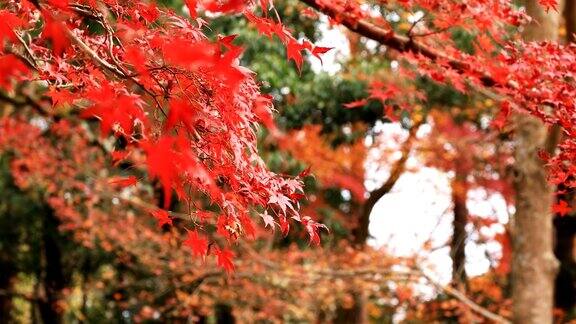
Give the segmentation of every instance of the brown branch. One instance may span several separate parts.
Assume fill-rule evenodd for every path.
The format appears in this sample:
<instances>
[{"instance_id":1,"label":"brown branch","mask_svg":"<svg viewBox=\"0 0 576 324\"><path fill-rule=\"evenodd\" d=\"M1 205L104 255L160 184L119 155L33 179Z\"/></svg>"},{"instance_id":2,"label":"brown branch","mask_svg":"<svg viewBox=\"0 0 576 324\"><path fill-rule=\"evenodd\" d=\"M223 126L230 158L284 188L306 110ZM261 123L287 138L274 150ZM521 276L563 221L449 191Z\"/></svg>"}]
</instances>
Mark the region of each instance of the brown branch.
<instances>
[{"instance_id":1,"label":"brown branch","mask_svg":"<svg viewBox=\"0 0 576 324\"><path fill-rule=\"evenodd\" d=\"M452 296L457 299L468 307L473 311L479 314L488 319L497 323L512 323L509 320L499 315L494 313L483 307L479 305L466 296L465 294L449 285L443 285L437 282L432 276L422 269L418 269L419 273L429 282L447 294Z\"/></svg>"},{"instance_id":2,"label":"brown branch","mask_svg":"<svg viewBox=\"0 0 576 324\"><path fill-rule=\"evenodd\" d=\"M122 67L110 63L102 58L91 48L69 29L65 29L68 35L77 46L95 62L102 67L111 72L115 75L121 79L127 79L131 81L143 90L147 94L152 98L156 105L163 114L163 115L167 117L167 115L157 97L158 97L155 93L148 89L132 75L127 74L122 71Z\"/></svg>"},{"instance_id":3,"label":"brown branch","mask_svg":"<svg viewBox=\"0 0 576 324\"><path fill-rule=\"evenodd\" d=\"M29 56L24 58L28 63L30 65L36 70L38 70L38 64L37 60L32 51L26 42L22 37L22 36L18 31L14 30L14 34L15 34L18 40L24 49L24 52Z\"/></svg>"},{"instance_id":4,"label":"brown branch","mask_svg":"<svg viewBox=\"0 0 576 324\"><path fill-rule=\"evenodd\" d=\"M91 48L69 29L66 29L66 32L71 40L86 54L95 62L102 67L110 71L117 76L123 79L128 78L120 69L103 59Z\"/></svg>"},{"instance_id":5,"label":"brown branch","mask_svg":"<svg viewBox=\"0 0 576 324\"><path fill-rule=\"evenodd\" d=\"M360 218L356 227L353 231L354 238L353 242L355 245L360 247L364 245L369 235L368 231L369 219L371 213L375 205L382 197L390 192L400 177L405 172L406 163L412 150L413 144L416 138L417 131L423 122L423 119L413 125L410 129L407 138L403 144L401 150L401 157L392 165L389 177L383 185L377 189L371 192L367 200L363 204L360 211Z\"/></svg>"},{"instance_id":6,"label":"brown branch","mask_svg":"<svg viewBox=\"0 0 576 324\"><path fill-rule=\"evenodd\" d=\"M300 0L300 1L336 20L353 32L396 50L400 52L411 52L423 55L433 61L446 61L454 69L461 72L472 72L471 74L481 75L480 80L484 86L491 87L496 84L495 80L488 75L479 71L475 71L469 63L454 58L442 52L416 41L412 38L396 34L393 30L380 27L375 25L364 19L359 19L349 16L347 12L342 12L336 8L322 4L317 0Z\"/></svg>"},{"instance_id":7,"label":"brown branch","mask_svg":"<svg viewBox=\"0 0 576 324\"><path fill-rule=\"evenodd\" d=\"M29 106L31 107L41 115L45 117L53 118L54 116L49 112L39 103L30 97L25 95L23 95L24 100L20 100L10 96L0 90L0 101L8 103L16 107L20 107Z\"/></svg>"},{"instance_id":8,"label":"brown branch","mask_svg":"<svg viewBox=\"0 0 576 324\"><path fill-rule=\"evenodd\" d=\"M552 156L556 155L555 154L556 149L559 143L562 139L562 135L563 135L561 126L558 124L554 124L548 131L548 133L545 144L545 151Z\"/></svg>"}]
</instances>

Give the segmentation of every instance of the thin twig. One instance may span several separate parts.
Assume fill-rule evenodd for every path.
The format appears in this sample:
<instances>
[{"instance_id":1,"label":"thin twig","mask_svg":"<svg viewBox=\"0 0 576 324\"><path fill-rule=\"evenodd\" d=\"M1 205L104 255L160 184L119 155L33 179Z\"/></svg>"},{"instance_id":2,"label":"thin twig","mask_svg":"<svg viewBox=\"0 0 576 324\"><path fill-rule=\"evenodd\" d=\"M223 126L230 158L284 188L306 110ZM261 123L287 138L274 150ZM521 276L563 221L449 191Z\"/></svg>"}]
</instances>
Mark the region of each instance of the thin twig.
<instances>
[{"instance_id":1,"label":"thin twig","mask_svg":"<svg viewBox=\"0 0 576 324\"><path fill-rule=\"evenodd\" d=\"M490 320L491 320L497 323L512 323L509 320L499 315L494 313L483 307L479 305L473 301L460 291L448 285L443 285L439 283L426 271L422 269L418 269L419 273L429 282L441 290L457 299L468 307L475 312Z\"/></svg>"}]
</instances>

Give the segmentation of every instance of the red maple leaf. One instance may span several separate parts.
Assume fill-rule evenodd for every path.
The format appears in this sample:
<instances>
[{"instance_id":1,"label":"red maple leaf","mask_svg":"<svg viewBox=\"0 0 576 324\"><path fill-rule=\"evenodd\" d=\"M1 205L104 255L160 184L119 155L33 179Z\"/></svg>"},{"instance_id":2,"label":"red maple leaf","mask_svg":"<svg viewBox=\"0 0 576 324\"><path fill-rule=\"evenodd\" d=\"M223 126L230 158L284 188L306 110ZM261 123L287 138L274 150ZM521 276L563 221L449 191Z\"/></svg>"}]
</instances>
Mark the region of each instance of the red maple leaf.
<instances>
[{"instance_id":1,"label":"red maple leaf","mask_svg":"<svg viewBox=\"0 0 576 324\"><path fill-rule=\"evenodd\" d=\"M260 95L255 101L254 108L254 112L260 121L273 135L278 135L279 133L278 129L275 124L271 109L272 105L272 97L268 95Z\"/></svg>"},{"instance_id":2,"label":"red maple leaf","mask_svg":"<svg viewBox=\"0 0 576 324\"><path fill-rule=\"evenodd\" d=\"M190 131L192 131L194 127L194 123L197 115L197 110L190 103L185 100L179 99L174 99L170 101L170 110L166 121L164 126L166 130L170 130L180 122Z\"/></svg>"},{"instance_id":3,"label":"red maple leaf","mask_svg":"<svg viewBox=\"0 0 576 324\"><path fill-rule=\"evenodd\" d=\"M318 223L313 220L308 216L304 216L301 221L302 223L305 227L309 235L310 243L313 245L319 245L320 243L320 237L318 233L319 229L323 228L327 230L327 228L325 225Z\"/></svg>"},{"instance_id":4,"label":"red maple leaf","mask_svg":"<svg viewBox=\"0 0 576 324\"><path fill-rule=\"evenodd\" d=\"M564 216L569 213L572 209L567 202L563 200L559 200L556 204L554 204L552 208L553 212L560 215L560 216Z\"/></svg>"},{"instance_id":5,"label":"red maple leaf","mask_svg":"<svg viewBox=\"0 0 576 324\"><path fill-rule=\"evenodd\" d=\"M173 222L168 212L162 209L158 209L151 212L152 216L156 219L158 223L158 227L161 228L165 225L173 225Z\"/></svg>"},{"instance_id":6,"label":"red maple leaf","mask_svg":"<svg viewBox=\"0 0 576 324\"><path fill-rule=\"evenodd\" d=\"M21 77L27 76L29 74L29 70L27 66L19 60L16 56L12 54L7 54L9 55L0 56L0 87L10 90L12 87L12 81L16 80Z\"/></svg>"},{"instance_id":7,"label":"red maple leaf","mask_svg":"<svg viewBox=\"0 0 576 324\"><path fill-rule=\"evenodd\" d=\"M132 186L137 184L138 180L135 176L129 176L127 177L113 177L108 180L109 184L116 185L122 187L127 187Z\"/></svg>"},{"instance_id":8,"label":"red maple leaf","mask_svg":"<svg viewBox=\"0 0 576 324\"><path fill-rule=\"evenodd\" d=\"M205 258L208 253L208 240L198 235L197 231L193 231L187 230L187 239L182 244L190 248L193 254L200 257Z\"/></svg>"},{"instance_id":9,"label":"red maple leaf","mask_svg":"<svg viewBox=\"0 0 576 324\"><path fill-rule=\"evenodd\" d=\"M265 227L269 227L273 230L275 229L275 225L274 218L265 211L260 215L264 223Z\"/></svg>"},{"instance_id":10,"label":"red maple leaf","mask_svg":"<svg viewBox=\"0 0 576 324\"><path fill-rule=\"evenodd\" d=\"M328 47L314 46L311 52L312 54L322 62L321 55L324 54L333 49L334 48Z\"/></svg>"},{"instance_id":11,"label":"red maple leaf","mask_svg":"<svg viewBox=\"0 0 576 324\"><path fill-rule=\"evenodd\" d=\"M551 9L557 11L558 4L557 0L538 0L539 4L548 12Z\"/></svg>"},{"instance_id":12,"label":"red maple leaf","mask_svg":"<svg viewBox=\"0 0 576 324\"><path fill-rule=\"evenodd\" d=\"M358 100L344 104L342 105L346 108L352 109L353 108L357 108L365 106L368 102L368 100L366 99L360 99L362 100Z\"/></svg>"},{"instance_id":13,"label":"red maple leaf","mask_svg":"<svg viewBox=\"0 0 576 324\"><path fill-rule=\"evenodd\" d=\"M268 203L271 204L276 204L282 210L283 214L286 214L287 208L293 210L294 212L294 208L291 201L289 200L287 196L281 194L278 194L274 195L270 195Z\"/></svg>"},{"instance_id":14,"label":"red maple leaf","mask_svg":"<svg viewBox=\"0 0 576 324\"><path fill-rule=\"evenodd\" d=\"M171 200L172 189L172 185L178 176L178 169L175 164L177 158L176 153L173 148L176 138L165 136L154 142L144 142L142 145L147 154L147 160L148 170L150 177L159 179L164 191L164 208L168 208Z\"/></svg>"},{"instance_id":15,"label":"red maple leaf","mask_svg":"<svg viewBox=\"0 0 576 324\"><path fill-rule=\"evenodd\" d=\"M184 2L187 7L191 17L194 18L198 17L197 16L197 0L185 0Z\"/></svg>"},{"instance_id":16,"label":"red maple leaf","mask_svg":"<svg viewBox=\"0 0 576 324\"><path fill-rule=\"evenodd\" d=\"M123 95L113 96L111 98L108 90L104 88L89 95L95 99L95 104L82 112L80 117L87 118L98 117L101 121L101 135L104 136L114 130L126 135L131 135L136 121L143 123L147 120L137 98L132 96ZM115 128L117 126L120 128Z\"/></svg>"},{"instance_id":17,"label":"red maple leaf","mask_svg":"<svg viewBox=\"0 0 576 324\"><path fill-rule=\"evenodd\" d=\"M291 59L295 62L296 66L299 71L301 70L301 66L303 62L303 58L301 52L303 48L303 45L294 39L292 37L288 42L286 46L287 56L289 60Z\"/></svg>"},{"instance_id":18,"label":"red maple leaf","mask_svg":"<svg viewBox=\"0 0 576 324\"><path fill-rule=\"evenodd\" d=\"M232 260L234 256L233 252L232 251L228 249L223 248L225 249L216 248L214 252L217 258L217 265L222 268L228 273L230 273L234 270L234 266Z\"/></svg>"},{"instance_id":19,"label":"red maple leaf","mask_svg":"<svg viewBox=\"0 0 576 324\"><path fill-rule=\"evenodd\" d=\"M3 42L6 40L14 41L16 39L16 35L14 31L15 29L24 25L24 21L12 13L5 10L0 10L0 45L3 45Z\"/></svg>"},{"instance_id":20,"label":"red maple leaf","mask_svg":"<svg viewBox=\"0 0 576 324\"><path fill-rule=\"evenodd\" d=\"M158 9L155 3L151 2L152 3L146 4L140 3L138 7L139 7L139 14L149 23L151 23L158 19L160 14Z\"/></svg>"},{"instance_id":21,"label":"red maple leaf","mask_svg":"<svg viewBox=\"0 0 576 324\"><path fill-rule=\"evenodd\" d=\"M255 234L256 234L254 226L251 220L246 214L242 214L239 218L241 224L243 229L244 233L253 239L255 238Z\"/></svg>"},{"instance_id":22,"label":"red maple leaf","mask_svg":"<svg viewBox=\"0 0 576 324\"><path fill-rule=\"evenodd\" d=\"M43 15L45 19L45 23L44 28L42 34L42 38L51 40L52 45L52 49L56 56L61 56L64 52L70 45L70 40L68 37L68 31L66 27L63 22L57 20L47 11L43 11Z\"/></svg>"},{"instance_id":23,"label":"red maple leaf","mask_svg":"<svg viewBox=\"0 0 576 324\"><path fill-rule=\"evenodd\" d=\"M208 11L216 13L224 13L239 12L243 9L245 5L244 0L223 0L225 1L219 0L204 0L204 8Z\"/></svg>"},{"instance_id":24,"label":"red maple leaf","mask_svg":"<svg viewBox=\"0 0 576 324\"><path fill-rule=\"evenodd\" d=\"M48 0L48 3L53 6L60 9L64 10L68 10L69 0Z\"/></svg>"},{"instance_id":25,"label":"red maple leaf","mask_svg":"<svg viewBox=\"0 0 576 324\"><path fill-rule=\"evenodd\" d=\"M53 107L59 105L65 105L71 103L75 100L77 99L77 95L66 89L58 89L55 87L50 87L49 91L45 93L47 94L46 95L52 99L52 103Z\"/></svg>"},{"instance_id":26,"label":"red maple leaf","mask_svg":"<svg viewBox=\"0 0 576 324\"><path fill-rule=\"evenodd\" d=\"M278 218L281 231L284 236L287 236L288 233L290 228L289 222L285 216L281 216L279 217Z\"/></svg>"}]
</instances>

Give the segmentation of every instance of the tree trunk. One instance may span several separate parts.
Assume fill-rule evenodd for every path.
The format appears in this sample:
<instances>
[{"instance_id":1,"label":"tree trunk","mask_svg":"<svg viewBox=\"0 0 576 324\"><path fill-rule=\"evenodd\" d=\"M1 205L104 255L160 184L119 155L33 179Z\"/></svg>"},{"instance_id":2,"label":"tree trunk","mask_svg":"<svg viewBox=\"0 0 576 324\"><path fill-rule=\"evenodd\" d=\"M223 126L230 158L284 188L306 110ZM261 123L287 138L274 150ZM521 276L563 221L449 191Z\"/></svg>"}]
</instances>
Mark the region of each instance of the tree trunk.
<instances>
[{"instance_id":1,"label":"tree trunk","mask_svg":"<svg viewBox=\"0 0 576 324\"><path fill-rule=\"evenodd\" d=\"M371 192L369 196L360 207L359 218L358 222L352 232L353 240L353 244L359 248L364 247L369 236L369 221L370 215L375 205L382 197L390 192L403 173L404 173L406 164L415 141L417 132L424 120L418 120L410 129L407 138L403 144L401 150L401 156L391 167L389 177L383 185L377 189Z\"/></svg>"},{"instance_id":2,"label":"tree trunk","mask_svg":"<svg viewBox=\"0 0 576 324\"><path fill-rule=\"evenodd\" d=\"M58 230L59 222L51 209L47 208L46 212L43 219L42 246L42 267L41 280L43 289L41 298L38 303L40 316L44 324L52 324L63 323L61 304L63 290L66 285L66 281L63 270L62 259L62 252L58 241L59 229Z\"/></svg>"},{"instance_id":3,"label":"tree trunk","mask_svg":"<svg viewBox=\"0 0 576 324\"><path fill-rule=\"evenodd\" d=\"M565 0L563 13L565 22L566 30L566 38L567 42L572 43L576 43L576 0Z\"/></svg>"},{"instance_id":4,"label":"tree trunk","mask_svg":"<svg viewBox=\"0 0 576 324\"><path fill-rule=\"evenodd\" d=\"M364 307L365 302L361 292L353 291L351 294L354 304L349 308L342 307L342 305L338 305L333 323L336 324L349 324L353 323L356 324L367 323L366 314Z\"/></svg>"},{"instance_id":5,"label":"tree trunk","mask_svg":"<svg viewBox=\"0 0 576 324\"><path fill-rule=\"evenodd\" d=\"M355 227L352 231L352 244L359 249L363 249L369 236L369 221L372 210L378 201L385 195L389 193L405 170L405 166L416 138L416 133L424 120L418 120L410 129L407 137L401 149L402 156L392 165L389 176L385 183L377 189L371 192L366 201L360 206L359 211L358 221ZM338 305L333 323L366 323L368 319L364 307L364 297L362 293L357 291L350 291L354 304L351 308L346 308L341 305Z\"/></svg>"},{"instance_id":6,"label":"tree trunk","mask_svg":"<svg viewBox=\"0 0 576 324\"><path fill-rule=\"evenodd\" d=\"M516 197L516 213L514 219L513 242L512 289L514 315L515 323L527 324L532 323L544 324L552 322L553 296L553 281L558 265L553 253L553 243L552 216L550 210L553 200L553 194L551 186L547 182L545 169L536 154L546 138L546 130L540 121L530 116L522 115L517 117L516 123L517 127L516 132L517 147L515 156L516 160L516 177L515 181Z\"/></svg>"},{"instance_id":7,"label":"tree trunk","mask_svg":"<svg viewBox=\"0 0 576 324\"><path fill-rule=\"evenodd\" d=\"M560 262L560 268L555 281L555 293L554 297L555 303L555 307L561 309L567 313L573 313L576 315L576 251L574 246L576 242L575 238L576 232L576 217L571 216L557 217L554 220L556 241L554 253Z\"/></svg>"},{"instance_id":8,"label":"tree trunk","mask_svg":"<svg viewBox=\"0 0 576 324\"><path fill-rule=\"evenodd\" d=\"M516 118L515 184L516 196L516 213L514 217L513 230L512 291L513 305L513 319L515 323L528 324L543 324L552 323L554 284L558 263L553 252L553 233L551 207L553 202L553 187L548 183L545 167L537 154L539 150L545 148L547 136L547 129L541 120L526 114L518 114ZM525 2L527 13L534 19L524 30L524 40L531 41L556 40L558 27L558 15L551 9L547 14L539 5L537 0L528 0Z\"/></svg>"},{"instance_id":9,"label":"tree trunk","mask_svg":"<svg viewBox=\"0 0 576 324\"><path fill-rule=\"evenodd\" d=\"M12 323L12 318L13 298L12 294L15 276L16 272L12 261L8 255L5 260L3 254L0 258L0 268L2 272L0 276L0 323Z\"/></svg>"},{"instance_id":10,"label":"tree trunk","mask_svg":"<svg viewBox=\"0 0 576 324\"><path fill-rule=\"evenodd\" d=\"M220 303L215 306L215 310L216 322L218 324L232 324L236 323L236 319L232 313L232 308L231 306L227 304Z\"/></svg>"},{"instance_id":11,"label":"tree trunk","mask_svg":"<svg viewBox=\"0 0 576 324\"><path fill-rule=\"evenodd\" d=\"M465 252L466 241L467 237L466 226L468 222L468 212L466 204L468 189L466 175L458 171L457 171L451 183L453 208L454 219L453 220L453 233L450 248L450 255L452 262L452 282L455 287L462 288L465 286L467 278L465 268L465 263L466 259Z\"/></svg>"},{"instance_id":12,"label":"tree trunk","mask_svg":"<svg viewBox=\"0 0 576 324\"><path fill-rule=\"evenodd\" d=\"M17 250L18 244L18 236L15 229L14 222L16 221L14 216L11 212L9 204L6 213L0 213L0 233L2 241L0 243L0 323L11 323L13 319L12 317L14 285L16 280L16 276L18 272L15 256L18 252ZM1 185L0 183L0 192L5 193ZM5 206L0 206L3 210Z\"/></svg>"}]
</instances>

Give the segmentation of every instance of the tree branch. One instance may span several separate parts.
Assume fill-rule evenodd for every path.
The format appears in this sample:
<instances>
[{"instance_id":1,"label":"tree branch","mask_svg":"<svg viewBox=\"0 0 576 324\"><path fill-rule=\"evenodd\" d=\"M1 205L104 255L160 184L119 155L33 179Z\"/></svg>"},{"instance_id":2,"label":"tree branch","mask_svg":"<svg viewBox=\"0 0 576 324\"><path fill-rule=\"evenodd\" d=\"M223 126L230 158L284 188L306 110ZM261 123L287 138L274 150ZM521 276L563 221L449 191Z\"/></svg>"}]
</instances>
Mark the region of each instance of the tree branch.
<instances>
[{"instance_id":1,"label":"tree branch","mask_svg":"<svg viewBox=\"0 0 576 324\"><path fill-rule=\"evenodd\" d=\"M354 244L358 246L363 246L368 238L368 228L370 215L376 203L385 195L390 192L398 180L405 170L405 166L415 141L417 132L423 121L423 119L413 125L410 129L407 138L403 144L401 150L401 157L392 165L389 177L381 187L371 192L368 198L361 207L360 218L357 227L353 230L354 240Z\"/></svg>"},{"instance_id":2,"label":"tree branch","mask_svg":"<svg viewBox=\"0 0 576 324\"><path fill-rule=\"evenodd\" d=\"M488 319L497 323L512 323L509 320L499 315L494 313L483 307L479 305L466 296L465 294L449 285L443 285L437 282L432 276L422 269L418 269L419 273L429 282L441 290L457 299L468 307L473 311L479 314Z\"/></svg>"},{"instance_id":3,"label":"tree branch","mask_svg":"<svg viewBox=\"0 0 576 324\"><path fill-rule=\"evenodd\" d=\"M42 105L30 97L23 94L24 100L19 100L6 94L0 90L0 101L8 103L16 107L30 106L41 115L45 117L53 117Z\"/></svg>"},{"instance_id":4,"label":"tree branch","mask_svg":"<svg viewBox=\"0 0 576 324\"><path fill-rule=\"evenodd\" d=\"M380 27L373 24L363 19L352 18L347 12L342 12L336 8L330 6L320 0L299 0L309 6L330 17L339 21L346 27L353 32L401 52L411 52L423 55L433 61L446 61L454 69L461 72L472 72L481 76L480 80L484 86L491 87L496 84L495 80L488 75L479 71L475 71L469 63L461 61L449 56L445 53L441 52L414 40L412 37L408 37L396 34L393 30Z\"/></svg>"}]
</instances>

